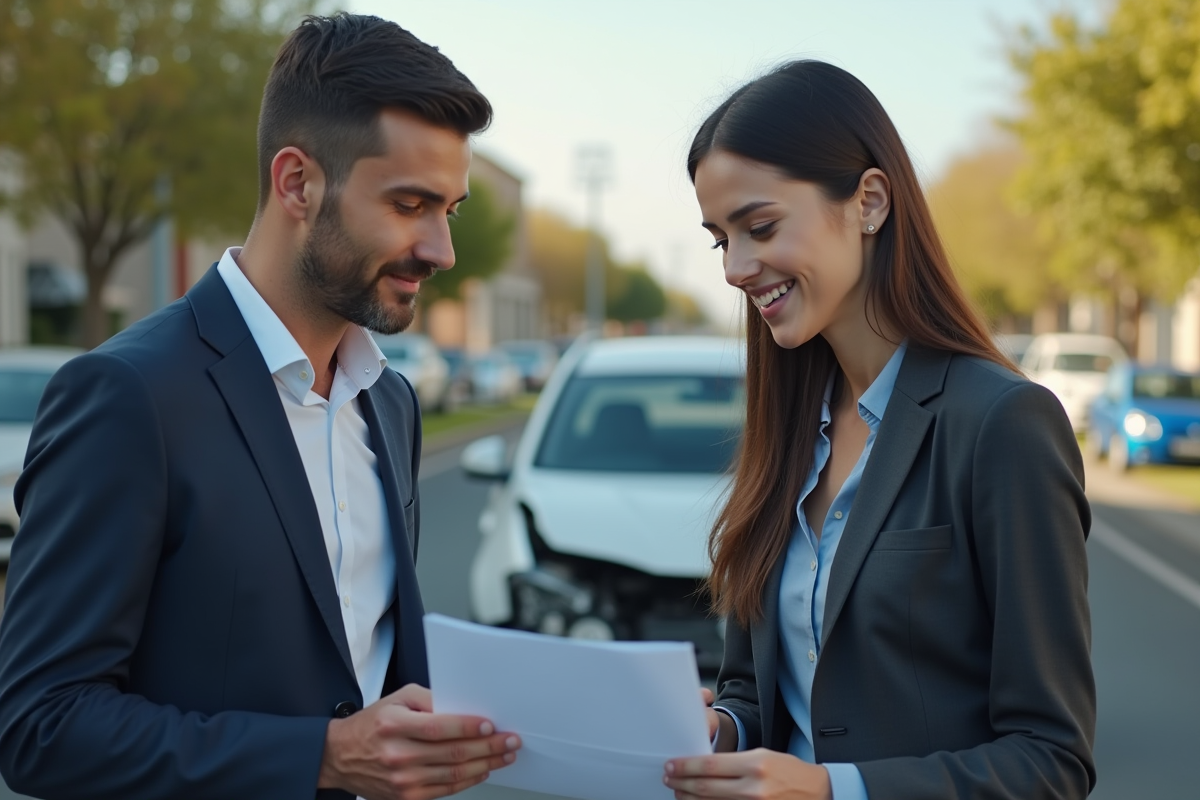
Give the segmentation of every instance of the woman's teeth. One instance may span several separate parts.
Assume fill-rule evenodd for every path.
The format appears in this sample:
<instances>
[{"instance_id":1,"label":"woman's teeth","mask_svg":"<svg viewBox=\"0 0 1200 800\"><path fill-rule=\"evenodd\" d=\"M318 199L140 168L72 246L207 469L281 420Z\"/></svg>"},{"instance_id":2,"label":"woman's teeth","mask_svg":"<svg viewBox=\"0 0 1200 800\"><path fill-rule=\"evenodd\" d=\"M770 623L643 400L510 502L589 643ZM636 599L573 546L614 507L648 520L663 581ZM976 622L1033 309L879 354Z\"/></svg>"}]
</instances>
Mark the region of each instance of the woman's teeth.
<instances>
[{"instance_id":1,"label":"woman's teeth","mask_svg":"<svg viewBox=\"0 0 1200 800\"><path fill-rule=\"evenodd\" d=\"M790 290L794 284L794 280L775 288L771 291L760 296L752 296L753 301L759 308L765 308Z\"/></svg>"}]
</instances>

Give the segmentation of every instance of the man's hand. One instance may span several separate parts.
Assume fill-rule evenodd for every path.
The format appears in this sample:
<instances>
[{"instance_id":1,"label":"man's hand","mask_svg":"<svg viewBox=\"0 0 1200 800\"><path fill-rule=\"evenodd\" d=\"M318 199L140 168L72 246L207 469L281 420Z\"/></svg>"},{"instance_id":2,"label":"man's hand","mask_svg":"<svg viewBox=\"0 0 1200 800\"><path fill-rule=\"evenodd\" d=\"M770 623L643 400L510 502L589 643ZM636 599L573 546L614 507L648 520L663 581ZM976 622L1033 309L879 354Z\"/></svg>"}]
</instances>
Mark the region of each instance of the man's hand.
<instances>
[{"instance_id":1,"label":"man's hand","mask_svg":"<svg viewBox=\"0 0 1200 800\"><path fill-rule=\"evenodd\" d=\"M739 800L832 800L832 790L828 772L821 766L807 763L790 755L760 748L748 752L715 754L711 756L677 759L667 762L664 783L675 792L676 800L703 800L707 798L735 798Z\"/></svg>"},{"instance_id":2,"label":"man's hand","mask_svg":"<svg viewBox=\"0 0 1200 800\"><path fill-rule=\"evenodd\" d=\"M434 714L429 690L411 684L347 718L330 720L317 788L338 788L369 800L430 800L459 792L485 781L491 771L512 764L520 744L518 736L494 732L491 722L478 717Z\"/></svg>"}]
</instances>

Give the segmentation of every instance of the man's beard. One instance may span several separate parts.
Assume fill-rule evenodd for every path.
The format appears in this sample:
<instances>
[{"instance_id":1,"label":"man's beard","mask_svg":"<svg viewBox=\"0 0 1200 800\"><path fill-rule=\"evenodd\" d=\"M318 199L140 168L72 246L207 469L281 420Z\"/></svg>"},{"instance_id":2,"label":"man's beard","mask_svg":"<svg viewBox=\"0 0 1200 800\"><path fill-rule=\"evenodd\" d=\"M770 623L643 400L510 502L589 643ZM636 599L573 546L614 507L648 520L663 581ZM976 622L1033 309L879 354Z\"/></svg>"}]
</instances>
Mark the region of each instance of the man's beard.
<instances>
[{"instance_id":1,"label":"man's beard","mask_svg":"<svg viewBox=\"0 0 1200 800\"><path fill-rule=\"evenodd\" d=\"M327 197L319 212L313 228L297 259L297 272L310 302L329 311L354 324L382 334L397 333L407 328L413 320L417 295L398 292L390 286L379 287L386 276L396 276L409 281L422 281L432 276L438 268L429 262L412 259L385 263L373 276L370 272L372 259L367 249L352 238L342 224L336 197ZM381 297L384 292L396 295L400 302L398 306L386 304Z\"/></svg>"}]
</instances>

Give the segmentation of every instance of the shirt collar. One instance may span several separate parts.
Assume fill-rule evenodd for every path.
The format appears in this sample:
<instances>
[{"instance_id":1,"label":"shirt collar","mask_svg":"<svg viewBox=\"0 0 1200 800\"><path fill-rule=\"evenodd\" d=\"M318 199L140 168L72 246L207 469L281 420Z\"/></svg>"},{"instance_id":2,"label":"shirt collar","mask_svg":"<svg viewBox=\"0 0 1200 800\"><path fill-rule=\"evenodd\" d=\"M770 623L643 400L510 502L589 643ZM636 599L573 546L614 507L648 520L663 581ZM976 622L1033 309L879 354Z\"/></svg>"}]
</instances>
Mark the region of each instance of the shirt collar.
<instances>
[{"instance_id":1,"label":"shirt collar","mask_svg":"<svg viewBox=\"0 0 1200 800\"><path fill-rule=\"evenodd\" d=\"M861 397L858 404L860 416L872 427L882 421L888 403L892 394L907 347L907 339L900 344L883 369Z\"/></svg>"},{"instance_id":2,"label":"shirt collar","mask_svg":"<svg viewBox=\"0 0 1200 800\"><path fill-rule=\"evenodd\" d=\"M298 400L303 401L313 384L314 376L310 361L291 333L246 277L235 260L243 248L231 247L223 254L217 268L242 316L272 375L277 377ZM338 346L337 357L339 367L360 390L369 389L380 376L387 361L367 330L358 326L349 326Z\"/></svg>"}]
</instances>

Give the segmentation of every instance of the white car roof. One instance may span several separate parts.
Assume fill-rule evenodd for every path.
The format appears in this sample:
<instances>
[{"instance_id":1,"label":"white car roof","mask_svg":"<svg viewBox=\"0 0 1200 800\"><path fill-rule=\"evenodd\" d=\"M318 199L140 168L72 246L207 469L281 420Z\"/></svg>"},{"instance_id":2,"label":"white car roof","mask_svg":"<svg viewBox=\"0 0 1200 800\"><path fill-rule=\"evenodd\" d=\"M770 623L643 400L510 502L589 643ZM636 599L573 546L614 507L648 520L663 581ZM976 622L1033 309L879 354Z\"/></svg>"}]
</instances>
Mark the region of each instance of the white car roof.
<instances>
[{"instance_id":1,"label":"white car roof","mask_svg":"<svg viewBox=\"0 0 1200 800\"><path fill-rule=\"evenodd\" d=\"M1124 350L1118 341L1108 336L1089 334L1061 333L1041 334L1034 342L1034 346L1047 349L1056 353L1076 353L1085 354L1116 355L1124 356Z\"/></svg>"},{"instance_id":2,"label":"white car roof","mask_svg":"<svg viewBox=\"0 0 1200 800\"><path fill-rule=\"evenodd\" d=\"M84 353L83 349L64 347L38 346L13 348L0 348L0 368L9 367L41 367L55 370L71 359Z\"/></svg>"},{"instance_id":3,"label":"white car roof","mask_svg":"<svg viewBox=\"0 0 1200 800\"><path fill-rule=\"evenodd\" d=\"M596 340L588 343L575 372L584 376L609 375L711 375L740 376L744 374L744 343L735 339L707 336L647 336Z\"/></svg>"}]
</instances>

